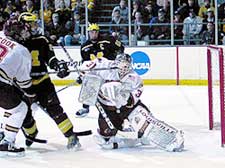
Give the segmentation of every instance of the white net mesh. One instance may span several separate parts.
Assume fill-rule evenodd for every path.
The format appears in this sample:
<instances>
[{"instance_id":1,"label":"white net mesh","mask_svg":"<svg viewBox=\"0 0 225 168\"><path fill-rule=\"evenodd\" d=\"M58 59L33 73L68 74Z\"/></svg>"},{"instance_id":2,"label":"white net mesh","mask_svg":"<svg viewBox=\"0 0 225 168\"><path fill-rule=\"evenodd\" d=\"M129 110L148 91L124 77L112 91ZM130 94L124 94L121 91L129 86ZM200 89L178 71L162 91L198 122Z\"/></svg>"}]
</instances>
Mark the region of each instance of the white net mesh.
<instances>
[{"instance_id":1,"label":"white net mesh","mask_svg":"<svg viewBox=\"0 0 225 168\"><path fill-rule=\"evenodd\" d=\"M217 124L220 123L220 102L220 76L219 59L220 55L219 50L214 49L210 49L211 57L211 68L212 86L212 107L213 117L214 127L217 127L221 124Z\"/></svg>"}]
</instances>

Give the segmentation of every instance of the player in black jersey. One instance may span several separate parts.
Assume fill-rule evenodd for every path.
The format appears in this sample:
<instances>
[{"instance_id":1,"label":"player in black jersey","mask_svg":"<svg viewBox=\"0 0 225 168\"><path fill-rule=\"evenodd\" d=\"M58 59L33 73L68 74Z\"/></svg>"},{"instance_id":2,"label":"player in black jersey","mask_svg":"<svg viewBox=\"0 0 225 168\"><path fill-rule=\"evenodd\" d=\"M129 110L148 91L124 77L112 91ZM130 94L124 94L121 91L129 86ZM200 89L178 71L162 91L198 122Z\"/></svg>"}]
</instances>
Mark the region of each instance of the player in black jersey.
<instances>
[{"instance_id":1,"label":"player in black jersey","mask_svg":"<svg viewBox=\"0 0 225 168\"><path fill-rule=\"evenodd\" d=\"M37 96L37 100L55 122L60 130L68 140L67 148L71 149L72 148L80 147L80 144L76 134L73 131L73 125L66 114L61 106L54 86L48 74L44 74L46 75L32 76L32 81L33 91ZM32 57L32 73L36 73L47 72L47 66L54 70L58 71L57 76L63 78L69 75L68 70L67 64L63 60L59 61L56 57L52 48L52 46L47 39L47 38L41 35L35 35L33 34L31 38L24 43L24 46L28 48L31 53ZM35 138L38 132L34 118L32 116L31 108L29 108L29 112L25 119L23 124L23 128L28 135ZM35 15L30 13L23 13L19 16L18 20L27 23L31 26L32 31L32 24L34 24L37 19ZM30 147L33 142L27 139L25 144Z\"/></svg>"},{"instance_id":2,"label":"player in black jersey","mask_svg":"<svg viewBox=\"0 0 225 168\"><path fill-rule=\"evenodd\" d=\"M112 37L104 37L100 36L99 32L100 30L99 25L95 23L93 23L89 25L88 30L89 40L86 41L81 47L81 52L82 62L95 59L95 58L99 58L104 57L110 60L115 60L116 56L120 53L123 53L124 51L124 45L118 40ZM84 104L83 103L83 108L77 111L76 114L78 117L82 117L86 116L89 112L89 106ZM80 83L82 82L78 76L78 83Z\"/></svg>"}]
</instances>

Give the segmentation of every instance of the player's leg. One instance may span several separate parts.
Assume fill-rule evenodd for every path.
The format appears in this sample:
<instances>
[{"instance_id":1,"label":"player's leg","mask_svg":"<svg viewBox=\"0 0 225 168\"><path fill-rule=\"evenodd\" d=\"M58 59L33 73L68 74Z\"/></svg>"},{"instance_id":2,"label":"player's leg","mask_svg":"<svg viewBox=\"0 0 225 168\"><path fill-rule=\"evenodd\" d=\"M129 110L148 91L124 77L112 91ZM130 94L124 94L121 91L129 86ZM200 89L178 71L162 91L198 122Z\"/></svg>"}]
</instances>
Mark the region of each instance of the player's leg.
<instances>
[{"instance_id":1,"label":"player's leg","mask_svg":"<svg viewBox=\"0 0 225 168\"><path fill-rule=\"evenodd\" d=\"M0 102L0 107L1 107L6 110L4 110L4 115L5 119L4 123L5 125L3 131L4 129L4 137L1 142L0 145L0 153L3 155L7 155L20 156L24 155L24 148L19 148L15 147L16 136L18 132L22 125L22 124L27 112L27 104L22 101L21 100L19 95L15 92L15 88L9 85L2 83L0 83L0 97L1 95Z\"/></svg>"},{"instance_id":2,"label":"player's leg","mask_svg":"<svg viewBox=\"0 0 225 168\"><path fill-rule=\"evenodd\" d=\"M50 80L47 80L43 82L42 83L39 87L39 92L36 91L40 105L44 107L49 115L55 122L60 130L68 140L67 148L69 149L74 148L79 148L80 146L79 140L75 133L73 131L73 125L61 106L53 84L52 84Z\"/></svg>"},{"instance_id":3,"label":"player's leg","mask_svg":"<svg viewBox=\"0 0 225 168\"><path fill-rule=\"evenodd\" d=\"M32 111L29 105L28 107L28 111L23 123L22 128L29 137L35 138L37 136L38 132L37 125L36 127L36 122L33 116L32 115ZM26 146L30 147L33 143L33 141L29 139L26 139L25 142Z\"/></svg>"}]
</instances>

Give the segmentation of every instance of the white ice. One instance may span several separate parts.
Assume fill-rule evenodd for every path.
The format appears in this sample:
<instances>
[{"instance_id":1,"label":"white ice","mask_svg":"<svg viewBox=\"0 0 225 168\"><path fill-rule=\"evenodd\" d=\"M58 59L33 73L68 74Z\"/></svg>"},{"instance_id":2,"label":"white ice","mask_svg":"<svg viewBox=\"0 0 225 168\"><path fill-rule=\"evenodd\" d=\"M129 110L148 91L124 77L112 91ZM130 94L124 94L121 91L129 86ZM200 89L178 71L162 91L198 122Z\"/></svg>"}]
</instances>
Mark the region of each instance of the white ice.
<instances>
[{"instance_id":1,"label":"white ice","mask_svg":"<svg viewBox=\"0 0 225 168\"><path fill-rule=\"evenodd\" d=\"M41 110L36 111L35 116L39 131L38 138L47 139L49 143L45 144L34 143L31 148L26 149L26 156L22 158L0 158L0 162L1 168L89 168L165 168L174 168L178 167L187 168L225 168L225 149L220 146L220 130L212 131L208 131L208 99L206 86L145 86L142 100L150 109L156 117L184 131L185 135L185 151L177 153L171 153L149 147L141 147L129 149L107 150L100 149L95 143L92 136L80 137L80 141L83 148L79 151L67 151L65 148L67 141L58 129L54 122ZM82 105L77 101L80 88L79 86L74 86L63 91L58 94L62 105L73 123L76 131L88 130L89 128L96 134L97 122L97 110L91 106L91 111L88 117L79 119L75 117L75 113ZM21 132L17 137L17 145L24 146L24 138ZM56 87L57 90L62 87Z\"/></svg>"}]
</instances>

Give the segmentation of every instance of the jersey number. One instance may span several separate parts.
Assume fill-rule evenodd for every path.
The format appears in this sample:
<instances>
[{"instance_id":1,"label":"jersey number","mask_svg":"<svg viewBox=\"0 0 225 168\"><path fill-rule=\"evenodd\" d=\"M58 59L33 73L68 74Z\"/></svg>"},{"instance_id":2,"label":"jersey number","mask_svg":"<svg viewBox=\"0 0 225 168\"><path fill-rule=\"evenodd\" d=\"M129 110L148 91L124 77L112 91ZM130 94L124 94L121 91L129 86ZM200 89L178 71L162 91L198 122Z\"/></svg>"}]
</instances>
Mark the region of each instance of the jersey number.
<instances>
[{"instance_id":1,"label":"jersey number","mask_svg":"<svg viewBox=\"0 0 225 168\"><path fill-rule=\"evenodd\" d=\"M1 45L0 46L0 63L2 61L8 52L8 50L5 46Z\"/></svg>"},{"instance_id":2,"label":"jersey number","mask_svg":"<svg viewBox=\"0 0 225 168\"><path fill-rule=\"evenodd\" d=\"M103 52L99 52L95 55L96 54L90 54L90 60L94 60L94 59L103 57L104 53Z\"/></svg>"},{"instance_id":3,"label":"jersey number","mask_svg":"<svg viewBox=\"0 0 225 168\"><path fill-rule=\"evenodd\" d=\"M38 58L39 56L39 51L37 50L33 50L31 51L32 59L32 66L40 66L40 62Z\"/></svg>"}]
</instances>

